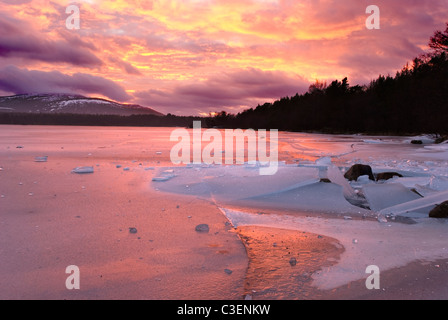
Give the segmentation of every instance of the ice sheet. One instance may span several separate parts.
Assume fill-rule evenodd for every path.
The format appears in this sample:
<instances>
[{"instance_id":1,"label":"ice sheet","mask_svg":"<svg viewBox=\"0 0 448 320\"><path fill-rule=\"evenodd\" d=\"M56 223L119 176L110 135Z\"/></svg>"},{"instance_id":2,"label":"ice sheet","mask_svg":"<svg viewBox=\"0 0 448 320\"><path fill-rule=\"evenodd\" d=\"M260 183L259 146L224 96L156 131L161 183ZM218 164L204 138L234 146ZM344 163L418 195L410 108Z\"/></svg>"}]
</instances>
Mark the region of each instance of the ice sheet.
<instances>
[{"instance_id":1,"label":"ice sheet","mask_svg":"<svg viewBox=\"0 0 448 320\"><path fill-rule=\"evenodd\" d=\"M369 214L368 210L350 204L344 196L344 188L336 183L321 183L318 168L300 167L293 165L279 166L278 172L273 176L261 176L254 168L246 166L222 166L178 168L174 169L175 178L161 182L156 182L155 186L161 191L201 196L219 203L242 205L256 205L268 208L289 209L304 211L336 213L341 214ZM347 188L353 189L346 183ZM335 173L331 177L339 176ZM354 191L349 195L356 195ZM336 167L340 176L343 176Z\"/></svg>"},{"instance_id":2,"label":"ice sheet","mask_svg":"<svg viewBox=\"0 0 448 320\"><path fill-rule=\"evenodd\" d=\"M444 191L442 192L438 192L416 200L410 201L400 204L382 209L380 212L382 214L390 214L399 215L404 214L410 212L422 212L422 210L428 213L433 206L441 203L448 200L448 191Z\"/></svg>"},{"instance_id":3,"label":"ice sheet","mask_svg":"<svg viewBox=\"0 0 448 320\"><path fill-rule=\"evenodd\" d=\"M399 183L389 183L387 184L373 184L365 185L362 190L372 210L377 211L399 204L418 199L422 198L418 195Z\"/></svg>"},{"instance_id":4,"label":"ice sheet","mask_svg":"<svg viewBox=\"0 0 448 320\"><path fill-rule=\"evenodd\" d=\"M280 166L275 176L265 176L259 175L258 169L252 166L234 165L230 166L206 166L180 167L173 169L176 175L175 179L163 183L157 184L157 188L162 191L195 195L209 195L216 200L229 201L243 199L263 195L276 194L318 182L319 180L317 168L300 168L296 166Z\"/></svg>"}]
</instances>

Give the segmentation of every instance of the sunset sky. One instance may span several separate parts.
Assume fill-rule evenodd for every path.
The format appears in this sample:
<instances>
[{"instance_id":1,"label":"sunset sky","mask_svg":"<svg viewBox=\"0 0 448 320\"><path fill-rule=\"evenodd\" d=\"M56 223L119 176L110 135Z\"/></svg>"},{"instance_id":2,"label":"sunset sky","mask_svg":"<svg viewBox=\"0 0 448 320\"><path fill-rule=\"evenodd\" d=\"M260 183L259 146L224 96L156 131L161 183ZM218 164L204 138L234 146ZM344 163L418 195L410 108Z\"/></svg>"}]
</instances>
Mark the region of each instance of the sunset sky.
<instances>
[{"instance_id":1,"label":"sunset sky","mask_svg":"<svg viewBox=\"0 0 448 320\"><path fill-rule=\"evenodd\" d=\"M134 103L153 108L161 112L182 115L195 115L224 110L234 113L283 97L305 92L315 79L330 82L347 76L351 85L368 83L380 74L393 75L409 61L426 50L429 39L435 30L444 30L448 17L448 0L296 0L153 0L52 0L0 0L0 95L27 93L76 93L88 96L102 97L121 102ZM376 4L380 9L380 30L368 30L365 25L367 5ZM66 29L66 7L73 3L80 7L80 30Z\"/></svg>"}]
</instances>

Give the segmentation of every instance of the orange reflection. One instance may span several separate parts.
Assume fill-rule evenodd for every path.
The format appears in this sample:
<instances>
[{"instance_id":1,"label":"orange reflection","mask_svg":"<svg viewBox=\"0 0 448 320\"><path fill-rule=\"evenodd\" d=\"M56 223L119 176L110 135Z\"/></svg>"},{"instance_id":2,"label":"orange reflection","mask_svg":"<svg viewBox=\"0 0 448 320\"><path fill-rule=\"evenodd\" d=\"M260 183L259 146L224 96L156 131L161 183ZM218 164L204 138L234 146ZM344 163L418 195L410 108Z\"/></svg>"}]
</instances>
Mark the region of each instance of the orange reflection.
<instances>
[{"instance_id":1,"label":"orange reflection","mask_svg":"<svg viewBox=\"0 0 448 320\"><path fill-rule=\"evenodd\" d=\"M322 268L330 266L335 263L344 250L341 246L335 246L336 240L334 239L300 231L256 226L244 226L236 228L245 245L249 259L249 264L244 285L246 298L248 294L255 299L275 299L286 300L314 298L319 294L312 284L312 274Z\"/></svg>"}]
</instances>

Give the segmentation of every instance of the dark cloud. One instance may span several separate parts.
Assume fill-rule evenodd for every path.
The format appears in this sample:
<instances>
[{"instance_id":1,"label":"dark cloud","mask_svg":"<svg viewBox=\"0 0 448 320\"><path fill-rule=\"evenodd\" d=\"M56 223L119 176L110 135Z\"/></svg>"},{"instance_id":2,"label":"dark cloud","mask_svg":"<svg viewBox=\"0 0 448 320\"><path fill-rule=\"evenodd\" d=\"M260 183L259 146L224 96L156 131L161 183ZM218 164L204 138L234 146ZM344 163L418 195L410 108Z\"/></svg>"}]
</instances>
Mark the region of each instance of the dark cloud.
<instances>
[{"instance_id":1,"label":"dark cloud","mask_svg":"<svg viewBox=\"0 0 448 320\"><path fill-rule=\"evenodd\" d=\"M8 37L4 37L0 38L0 57L7 57L22 58L30 60L34 60L52 63L67 63L72 65L89 67L102 65L102 61L90 52L78 47L74 46L67 42L42 40L30 35L22 35L24 36Z\"/></svg>"},{"instance_id":2,"label":"dark cloud","mask_svg":"<svg viewBox=\"0 0 448 320\"><path fill-rule=\"evenodd\" d=\"M20 69L14 66L8 66L0 69L0 90L16 94L35 93L67 93L90 94L100 94L113 100L122 102L129 101L131 98L122 87L110 80L104 78L83 73L76 73L72 75L67 75L57 71L46 72L26 69Z\"/></svg>"},{"instance_id":3,"label":"dark cloud","mask_svg":"<svg viewBox=\"0 0 448 320\"><path fill-rule=\"evenodd\" d=\"M8 58L8 57L52 63L65 63L77 66L89 67L100 66L104 63L91 52L94 46L82 40L78 37L64 33L64 40L49 40L44 38L45 34L38 37L34 34L25 32L31 27L19 20L9 18L0 14L0 34L3 34L0 38L0 57Z\"/></svg>"}]
</instances>

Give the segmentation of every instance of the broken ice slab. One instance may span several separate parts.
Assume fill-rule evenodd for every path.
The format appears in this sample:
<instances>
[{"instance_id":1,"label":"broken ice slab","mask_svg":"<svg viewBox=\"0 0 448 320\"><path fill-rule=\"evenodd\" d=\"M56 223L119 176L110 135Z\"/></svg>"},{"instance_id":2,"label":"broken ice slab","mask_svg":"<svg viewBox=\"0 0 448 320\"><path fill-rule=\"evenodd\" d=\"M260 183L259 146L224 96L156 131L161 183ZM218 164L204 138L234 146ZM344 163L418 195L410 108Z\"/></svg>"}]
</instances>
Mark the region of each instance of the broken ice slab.
<instances>
[{"instance_id":1,"label":"broken ice slab","mask_svg":"<svg viewBox=\"0 0 448 320\"><path fill-rule=\"evenodd\" d=\"M331 157L324 157L317 159L315 162L316 165L321 166L330 166L332 163Z\"/></svg>"},{"instance_id":2,"label":"broken ice slab","mask_svg":"<svg viewBox=\"0 0 448 320\"><path fill-rule=\"evenodd\" d=\"M448 191L439 192L434 194L429 195L425 197L403 203L393 206L382 209L379 213L386 214L391 214L397 215L404 214L410 212L423 212L428 213L435 205L440 204L448 200Z\"/></svg>"},{"instance_id":3,"label":"broken ice slab","mask_svg":"<svg viewBox=\"0 0 448 320\"><path fill-rule=\"evenodd\" d=\"M152 181L160 182L167 181L174 177L174 175L166 175L168 176L164 176L154 177L153 176Z\"/></svg>"},{"instance_id":4,"label":"broken ice slab","mask_svg":"<svg viewBox=\"0 0 448 320\"><path fill-rule=\"evenodd\" d=\"M246 168L238 166L231 166L227 167L210 169L210 172L203 174L203 180L214 197L215 200L231 201L239 199L243 199L252 197L277 194L319 182L318 171L316 168L292 167L279 167L275 176L264 176L253 170L247 170ZM194 179L190 179L190 184Z\"/></svg>"},{"instance_id":5,"label":"broken ice slab","mask_svg":"<svg viewBox=\"0 0 448 320\"><path fill-rule=\"evenodd\" d=\"M377 211L403 203L422 198L418 195L399 183L389 183L387 184L373 184L365 185L362 190L370 206L371 210Z\"/></svg>"},{"instance_id":6,"label":"broken ice slab","mask_svg":"<svg viewBox=\"0 0 448 320\"><path fill-rule=\"evenodd\" d=\"M438 177L432 176L430 179L429 185L428 185L431 189L439 191L443 191L448 190L448 178L446 177Z\"/></svg>"},{"instance_id":7,"label":"broken ice slab","mask_svg":"<svg viewBox=\"0 0 448 320\"><path fill-rule=\"evenodd\" d=\"M345 198L343 194L343 188L337 184L329 183L314 183L294 189L281 192L282 193L273 193L240 200L234 204L241 205L258 205L264 208L283 209L305 212L332 213L342 214L346 216L351 215L355 216L364 215L368 216L372 213L370 211L350 204Z\"/></svg>"},{"instance_id":8,"label":"broken ice slab","mask_svg":"<svg viewBox=\"0 0 448 320\"><path fill-rule=\"evenodd\" d=\"M319 171L319 178L323 179L328 178L332 182L339 185L343 188L345 198L356 198L358 197L355 191L345 178L340 169L332 163L330 157L323 157L315 161L316 167Z\"/></svg>"},{"instance_id":9,"label":"broken ice slab","mask_svg":"<svg viewBox=\"0 0 448 320\"><path fill-rule=\"evenodd\" d=\"M435 190L434 190L426 186L419 185L415 185L415 187L411 189L416 192L423 197L434 194L440 192Z\"/></svg>"},{"instance_id":10,"label":"broken ice slab","mask_svg":"<svg viewBox=\"0 0 448 320\"><path fill-rule=\"evenodd\" d=\"M343 193L345 198L355 198L358 196L357 195L355 191L347 181L338 167L334 165L330 165L327 170L327 176L330 181L343 187Z\"/></svg>"},{"instance_id":11,"label":"broken ice slab","mask_svg":"<svg viewBox=\"0 0 448 320\"><path fill-rule=\"evenodd\" d=\"M408 188L413 188L417 186L428 186L430 182L431 177L429 176L420 176L418 177L395 177L389 180L384 181L385 184L395 183L399 183L403 185Z\"/></svg>"},{"instance_id":12,"label":"broken ice slab","mask_svg":"<svg viewBox=\"0 0 448 320\"><path fill-rule=\"evenodd\" d=\"M83 167L78 167L72 170L72 173L83 174L87 174L94 173L94 168L89 166L85 166Z\"/></svg>"},{"instance_id":13,"label":"broken ice slab","mask_svg":"<svg viewBox=\"0 0 448 320\"><path fill-rule=\"evenodd\" d=\"M35 157L34 161L37 162L47 162L48 158L48 156L38 156L36 157Z\"/></svg>"}]
</instances>

